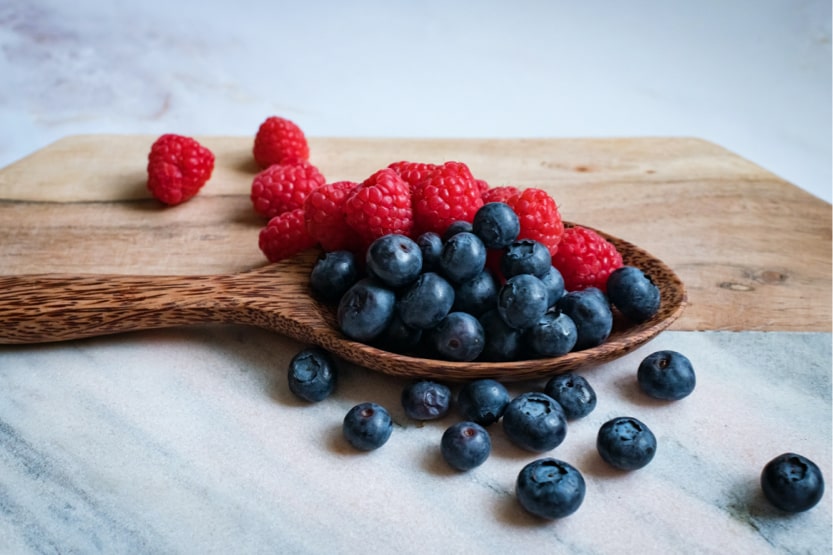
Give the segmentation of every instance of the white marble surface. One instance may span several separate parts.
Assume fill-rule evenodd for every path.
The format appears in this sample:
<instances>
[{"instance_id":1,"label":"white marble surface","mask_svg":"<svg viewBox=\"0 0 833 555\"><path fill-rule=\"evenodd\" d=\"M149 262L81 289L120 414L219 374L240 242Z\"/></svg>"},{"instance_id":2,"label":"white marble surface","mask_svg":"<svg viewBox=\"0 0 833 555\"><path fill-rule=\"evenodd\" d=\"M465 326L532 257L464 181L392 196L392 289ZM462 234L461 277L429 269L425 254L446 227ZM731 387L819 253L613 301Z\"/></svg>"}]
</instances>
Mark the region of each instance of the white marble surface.
<instances>
[{"instance_id":1,"label":"white marble surface","mask_svg":"<svg viewBox=\"0 0 833 555\"><path fill-rule=\"evenodd\" d=\"M301 2L258 0L144 0L140 2L109 2L102 0L2 0L0 12L0 167L65 135L83 132L216 134L252 135L266 116L276 114L293 119L312 136L522 137L695 136L716 142L830 202L831 196L831 6L828 0L790 0L669 2L656 0L574 2L563 0L416 2L308 0Z\"/></svg>"},{"instance_id":2,"label":"white marble surface","mask_svg":"<svg viewBox=\"0 0 833 555\"><path fill-rule=\"evenodd\" d=\"M512 446L499 426L492 426L493 453L483 465L465 474L451 470L441 459L437 444L444 428L457 420L457 414L420 426L406 418L398 400L404 381L345 365L337 393L317 405L300 402L287 390L285 366L300 345L265 331L240 327L209 327L137 333L59 345L0 348L0 553L463 553L831 553L831 496L829 489L818 506L798 515L785 515L768 506L759 490L759 473L766 461L787 450L812 458L831 478L831 334L794 333L668 332L624 358L584 373L598 392L598 408L586 418L569 424L566 441L548 454L573 463L584 473L589 488L583 506L570 517L554 522L533 518L519 507L512 491L519 468L538 456ZM646 468L630 473L611 470L594 449L595 433L603 422L616 415L633 415L648 424L659 438L657 456ZM634 376L640 358L662 347L688 353L698 373L698 387L690 397L675 403L654 402L639 392ZM341 437L340 422L350 406L369 399L389 407L396 424L389 443L371 453L354 452ZM542 382L509 385L513 394L541 386Z\"/></svg>"}]
</instances>

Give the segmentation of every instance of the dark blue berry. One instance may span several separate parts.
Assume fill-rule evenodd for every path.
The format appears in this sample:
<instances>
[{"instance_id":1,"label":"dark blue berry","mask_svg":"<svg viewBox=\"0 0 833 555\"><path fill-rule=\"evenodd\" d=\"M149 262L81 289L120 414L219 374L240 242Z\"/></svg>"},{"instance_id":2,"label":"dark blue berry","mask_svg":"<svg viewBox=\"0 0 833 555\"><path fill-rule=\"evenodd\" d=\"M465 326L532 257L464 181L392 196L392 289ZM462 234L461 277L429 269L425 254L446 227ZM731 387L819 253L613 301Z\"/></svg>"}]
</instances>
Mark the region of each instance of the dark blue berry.
<instances>
[{"instance_id":1,"label":"dark blue berry","mask_svg":"<svg viewBox=\"0 0 833 555\"><path fill-rule=\"evenodd\" d=\"M653 458L656 452L657 446L656 438L649 427L634 417L616 417L602 425L597 436L597 449L603 460L615 467L622 470L635 470L646 466Z\"/></svg>"},{"instance_id":2,"label":"dark blue berry","mask_svg":"<svg viewBox=\"0 0 833 555\"><path fill-rule=\"evenodd\" d=\"M607 279L607 294L612 304L627 318L636 323L641 323L650 319L658 312L660 305L660 290L641 269L631 266L623 266L613 271Z\"/></svg>"},{"instance_id":3,"label":"dark blue berry","mask_svg":"<svg viewBox=\"0 0 833 555\"><path fill-rule=\"evenodd\" d=\"M491 272L487 270L484 270L472 279L459 284L455 289L455 298L452 310L457 311L466 312L478 317L488 310L496 306L499 287L497 282Z\"/></svg>"},{"instance_id":4,"label":"dark blue berry","mask_svg":"<svg viewBox=\"0 0 833 555\"><path fill-rule=\"evenodd\" d=\"M542 243L529 239L522 239L511 244L501 258L501 270L506 278L522 274L531 274L542 279L547 274L552 266L551 256L548 249Z\"/></svg>"},{"instance_id":5,"label":"dark blue berry","mask_svg":"<svg viewBox=\"0 0 833 555\"><path fill-rule=\"evenodd\" d=\"M455 361L471 361L477 358L483 350L485 342L484 330L476 317L464 312L450 312L430 333L433 340L433 345L439 356L445 359Z\"/></svg>"},{"instance_id":6,"label":"dark blue berry","mask_svg":"<svg viewBox=\"0 0 833 555\"><path fill-rule=\"evenodd\" d=\"M440 418L449 413L452 395L449 387L440 383L428 380L421 380L410 384L403 389L401 396L401 402L406 415L415 420L431 420Z\"/></svg>"},{"instance_id":7,"label":"dark blue berry","mask_svg":"<svg viewBox=\"0 0 833 555\"><path fill-rule=\"evenodd\" d=\"M558 269L551 265L546 274L540 278L546 287L548 294L548 306L550 307L554 306L557 302L565 293L565 286L563 277Z\"/></svg>"},{"instance_id":8,"label":"dark blue berry","mask_svg":"<svg viewBox=\"0 0 833 555\"><path fill-rule=\"evenodd\" d=\"M541 280L530 274L521 274L509 278L501 288L498 295L498 310L501 316L509 326L520 329L526 328L536 323L548 310L548 294L546 288Z\"/></svg>"},{"instance_id":9,"label":"dark blue berry","mask_svg":"<svg viewBox=\"0 0 833 555\"><path fill-rule=\"evenodd\" d=\"M467 471L481 465L489 456L491 449L491 440L488 431L480 425L474 422L463 421L455 424L446 429L441 438L441 453L445 461L452 467L461 471Z\"/></svg>"},{"instance_id":10,"label":"dark blue berry","mask_svg":"<svg viewBox=\"0 0 833 555\"><path fill-rule=\"evenodd\" d=\"M534 354L539 356L550 357L560 356L569 353L575 345L577 340L577 328L570 317L560 312L548 312L537 322L525 330L524 335L526 342Z\"/></svg>"},{"instance_id":11,"label":"dark blue berry","mask_svg":"<svg viewBox=\"0 0 833 555\"><path fill-rule=\"evenodd\" d=\"M346 251L331 251L323 254L315 263L310 275L310 285L313 295L317 298L326 302L337 302L341 297L359 278L359 274L353 253Z\"/></svg>"},{"instance_id":12,"label":"dark blue berry","mask_svg":"<svg viewBox=\"0 0 833 555\"><path fill-rule=\"evenodd\" d=\"M457 407L464 419L475 422L483 426L488 426L498 421L502 416L511 399L507 389L498 381L491 379L479 379L466 383L457 394Z\"/></svg>"},{"instance_id":13,"label":"dark blue berry","mask_svg":"<svg viewBox=\"0 0 833 555\"><path fill-rule=\"evenodd\" d=\"M520 231L520 223L518 217L508 204L500 202L492 202L484 205L476 212L472 224L472 230L483 242L486 247L498 249L505 248L515 241Z\"/></svg>"},{"instance_id":14,"label":"dark blue berry","mask_svg":"<svg viewBox=\"0 0 833 555\"><path fill-rule=\"evenodd\" d=\"M491 361L511 361L517 359L523 343L523 331L508 325L501 316L497 309L492 309L480 316L479 320L484 330L485 338L485 346L481 355L484 360Z\"/></svg>"},{"instance_id":15,"label":"dark blue berry","mask_svg":"<svg viewBox=\"0 0 833 555\"><path fill-rule=\"evenodd\" d=\"M387 442L392 432L392 420L387 410L380 405L370 402L365 402L355 406L345 415L342 428L345 439L354 447L359 450L368 451L379 448Z\"/></svg>"},{"instance_id":16,"label":"dark blue berry","mask_svg":"<svg viewBox=\"0 0 833 555\"><path fill-rule=\"evenodd\" d=\"M337 369L335 362L331 355L323 349L316 347L311 347L302 350L291 359L288 369L288 383L290 391L299 398L312 402L318 402L329 396L333 391L336 385Z\"/></svg>"},{"instance_id":17,"label":"dark blue berry","mask_svg":"<svg viewBox=\"0 0 833 555\"><path fill-rule=\"evenodd\" d=\"M561 406L568 420L583 418L593 411L597 402L595 391L583 376L571 373L565 373L551 377L545 386L544 392L557 401Z\"/></svg>"},{"instance_id":18,"label":"dark blue berry","mask_svg":"<svg viewBox=\"0 0 833 555\"><path fill-rule=\"evenodd\" d=\"M551 519L556 519L568 516L576 511L582 503L586 492L586 485L582 474L573 466L565 462L552 458L544 458L532 462L523 467L518 476L515 489L517 498L522 507L532 514L542 518Z\"/></svg>"},{"instance_id":19,"label":"dark blue berry","mask_svg":"<svg viewBox=\"0 0 833 555\"><path fill-rule=\"evenodd\" d=\"M434 327L447 316L453 305L455 293L451 284L435 272L427 272L420 275L417 279L403 294L398 304L399 315L406 325L419 329L428 329Z\"/></svg>"},{"instance_id":20,"label":"dark blue berry","mask_svg":"<svg viewBox=\"0 0 833 555\"><path fill-rule=\"evenodd\" d=\"M382 286L372 279L364 278L352 286L341 298L337 312L337 320L341 331L349 338L364 342L368 342L382 333L388 325L393 317L396 299L394 292Z\"/></svg>"},{"instance_id":21,"label":"dark blue berry","mask_svg":"<svg viewBox=\"0 0 833 555\"><path fill-rule=\"evenodd\" d=\"M565 415L561 406L553 399L544 393L538 392L527 392L512 399L504 412L502 420L503 429L507 437L515 444L524 449L534 452L541 452L550 450L561 444L566 436L567 428Z\"/></svg>"},{"instance_id":22,"label":"dark blue berry","mask_svg":"<svg viewBox=\"0 0 833 555\"><path fill-rule=\"evenodd\" d=\"M423 332L421 329L414 328L404 323L397 308L391 321L382 333L374 341L380 348L394 352L401 353L408 353L418 347L421 341Z\"/></svg>"},{"instance_id":23,"label":"dark blue berry","mask_svg":"<svg viewBox=\"0 0 833 555\"><path fill-rule=\"evenodd\" d=\"M605 295L599 289L591 287L583 290L567 292L556 304L556 308L570 317L576 325L578 336L574 350L582 350L600 345L608 338L612 330L613 318L609 303Z\"/></svg>"},{"instance_id":24,"label":"dark blue berry","mask_svg":"<svg viewBox=\"0 0 833 555\"><path fill-rule=\"evenodd\" d=\"M673 401L681 399L691 394L696 385L696 376L692 365L689 359L676 351L668 350L655 352L645 357L638 367L637 376L638 383L643 392L654 398L664 400Z\"/></svg>"},{"instance_id":25,"label":"dark blue berry","mask_svg":"<svg viewBox=\"0 0 833 555\"><path fill-rule=\"evenodd\" d=\"M402 287L414 281L422 270L422 251L415 241L406 236L399 234L389 234L378 238L370 245L366 253L366 265L368 273L378 279L387 286L394 289Z\"/></svg>"},{"instance_id":26,"label":"dark blue berry","mask_svg":"<svg viewBox=\"0 0 833 555\"><path fill-rule=\"evenodd\" d=\"M486 259L486 249L481 240L471 232L460 232L449 238L444 244L441 255L440 262L443 274L450 280L457 283L465 282L473 278L484 270Z\"/></svg>"},{"instance_id":27,"label":"dark blue berry","mask_svg":"<svg viewBox=\"0 0 833 555\"><path fill-rule=\"evenodd\" d=\"M763 468L760 479L761 486L764 494L768 501L777 508L786 512L795 513L805 511L815 506L823 496L824 490L824 481L822 473L815 463L803 456L793 453L784 453L773 459Z\"/></svg>"},{"instance_id":28,"label":"dark blue berry","mask_svg":"<svg viewBox=\"0 0 833 555\"><path fill-rule=\"evenodd\" d=\"M459 233L464 232L472 232L472 225L470 222L463 220L459 220L454 222L453 222L448 226L443 234L442 239L445 242L453 236Z\"/></svg>"},{"instance_id":29,"label":"dark blue berry","mask_svg":"<svg viewBox=\"0 0 833 555\"><path fill-rule=\"evenodd\" d=\"M436 232L426 232L417 237L416 241L419 246L422 253L423 261L422 272L433 271L440 271L440 260L443 244L442 238Z\"/></svg>"}]
</instances>

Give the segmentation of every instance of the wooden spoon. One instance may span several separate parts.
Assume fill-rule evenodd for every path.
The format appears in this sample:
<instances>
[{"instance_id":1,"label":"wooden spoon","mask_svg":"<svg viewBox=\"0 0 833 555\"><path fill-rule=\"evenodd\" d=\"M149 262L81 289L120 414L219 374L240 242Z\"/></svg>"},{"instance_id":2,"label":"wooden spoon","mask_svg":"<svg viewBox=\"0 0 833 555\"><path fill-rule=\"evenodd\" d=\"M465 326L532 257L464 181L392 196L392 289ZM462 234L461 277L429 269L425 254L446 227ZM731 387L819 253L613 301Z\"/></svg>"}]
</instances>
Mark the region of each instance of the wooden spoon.
<instances>
[{"instance_id":1,"label":"wooden spoon","mask_svg":"<svg viewBox=\"0 0 833 555\"><path fill-rule=\"evenodd\" d=\"M610 338L601 346L553 358L542 358L499 363L487 362L455 362L400 355L347 339L337 328L334 309L310 297L308 286L309 274L319 251L310 250L288 260L232 275L154 276L41 274L0 277L0 343L11 344L53 342L138 330L211 323L228 323L252 325L276 331L304 343L318 345L346 360L371 369L396 376L462 381L485 378L513 381L539 378L615 359L644 344L670 325L683 311L686 301L685 287L675 273L659 260L632 244L600 232L617 247L626 263L641 267L661 289L660 312L648 322L634 326L617 317Z\"/></svg>"}]
</instances>

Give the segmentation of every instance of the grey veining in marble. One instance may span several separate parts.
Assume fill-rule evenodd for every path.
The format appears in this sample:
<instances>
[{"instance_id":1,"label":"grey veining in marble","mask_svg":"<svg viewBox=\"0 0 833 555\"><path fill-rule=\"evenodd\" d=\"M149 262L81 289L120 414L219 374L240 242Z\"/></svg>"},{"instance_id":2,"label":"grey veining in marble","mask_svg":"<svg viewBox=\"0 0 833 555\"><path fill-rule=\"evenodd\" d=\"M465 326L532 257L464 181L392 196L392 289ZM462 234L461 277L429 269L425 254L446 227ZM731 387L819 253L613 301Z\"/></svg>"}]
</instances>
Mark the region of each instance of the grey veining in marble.
<instances>
[{"instance_id":1,"label":"grey veining in marble","mask_svg":"<svg viewBox=\"0 0 833 555\"><path fill-rule=\"evenodd\" d=\"M492 426L493 452L484 465L464 474L449 469L438 453L439 436L457 415L420 425L406 418L398 400L405 381L343 365L336 394L318 405L295 400L286 386L286 364L301 345L271 333L244 327L207 327L137 333L58 345L0 348L0 553L234 553L473 552L670 553L829 553L831 548L831 495L805 514L785 515L767 505L758 486L759 471L768 460L785 451L799 452L818 462L828 480L831 476L831 335L822 333L668 332L621 360L584 372L600 396L597 408L588 418L570 423L566 441L548 454L536 455L519 450L506 439L499 425ZM514 497L514 480L523 465L540 456L557 456L579 467L589 484L585 502L576 514L557 522L544 522L523 512ZM649 424L660 441L656 458L648 467L629 474L608 468L595 451L595 432L606 419L625 413ZM635 382L636 367L643 356L662 347L679 350L690 356L698 373L698 387L690 397L675 403L656 402L642 395ZM352 405L370 399L388 407L397 423L389 443L370 454L353 451L341 438L340 421ZM536 382L509 385L513 394L544 385Z\"/></svg>"}]
</instances>

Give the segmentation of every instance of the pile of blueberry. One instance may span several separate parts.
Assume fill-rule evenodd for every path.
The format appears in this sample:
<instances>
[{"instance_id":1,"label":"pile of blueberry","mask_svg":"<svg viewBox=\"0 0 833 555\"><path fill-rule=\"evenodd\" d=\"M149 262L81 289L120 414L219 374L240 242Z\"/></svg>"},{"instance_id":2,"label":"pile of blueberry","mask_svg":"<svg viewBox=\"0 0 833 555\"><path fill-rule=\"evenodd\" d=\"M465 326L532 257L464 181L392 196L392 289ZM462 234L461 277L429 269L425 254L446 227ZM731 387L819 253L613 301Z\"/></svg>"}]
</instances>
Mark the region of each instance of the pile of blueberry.
<instances>
[{"instance_id":1,"label":"pile of blueberry","mask_svg":"<svg viewBox=\"0 0 833 555\"><path fill-rule=\"evenodd\" d=\"M456 222L441 236L430 231L414 239L396 233L377 238L367 250L362 269L352 253L345 251L326 252L316 263L310 275L310 287L316 298L338 304L337 319L340 330L349 338L402 354L415 352L452 361L508 361L532 357L552 357L597 346L607 339L614 325L611 304L633 322L649 320L660 308L660 291L640 269L628 265L615 270L608 280L608 295L595 288L565 292L564 281L543 244L530 239L518 239L520 228L518 217L506 203L494 202L480 207L472 222ZM489 253L499 255L490 266Z\"/></svg>"}]
</instances>

